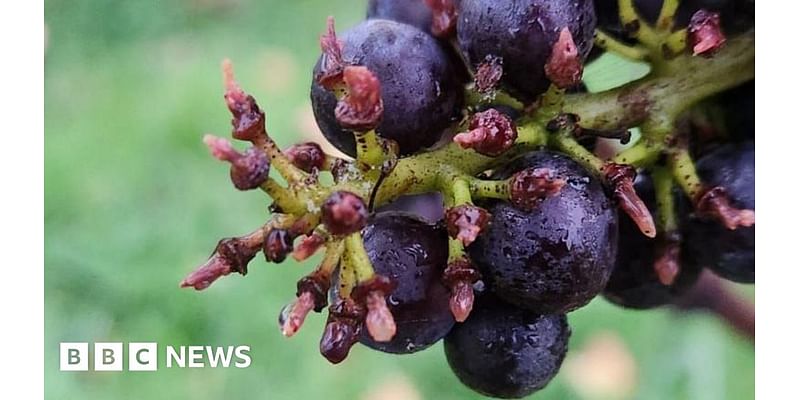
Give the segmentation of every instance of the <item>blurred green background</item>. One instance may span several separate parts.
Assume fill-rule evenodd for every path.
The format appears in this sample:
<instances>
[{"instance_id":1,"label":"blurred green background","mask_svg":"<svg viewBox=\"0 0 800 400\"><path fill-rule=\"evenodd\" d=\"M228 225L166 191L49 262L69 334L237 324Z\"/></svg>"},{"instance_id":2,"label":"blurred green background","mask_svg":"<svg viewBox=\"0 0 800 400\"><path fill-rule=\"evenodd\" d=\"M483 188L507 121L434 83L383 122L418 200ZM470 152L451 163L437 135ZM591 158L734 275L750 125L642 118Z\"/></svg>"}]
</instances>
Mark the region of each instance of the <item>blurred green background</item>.
<instances>
[{"instance_id":1,"label":"blurred green background","mask_svg":"<svg viewBox=\"0 0 800 400\"><path fill-rule=\"evenodd\" d=\"M317 41L327 15L334 15L341 30L364 18L364 1L342 0L135 0L49 0L45 2L47 35L45 62L45 211L46 397L52 399L220 399L463 399L480 397L463 387L448 369L440 344L418 354L394 357L357 346L343 365L331 366L317 352L323 317L312 315L301 332L289 341L281 336L275 323L281 306L293 297L295 283L314 263L267 265L260 256L252 264L248 277L230 276L203 293L177 289L180 279L208 256L218 238L248 232L267 218L266 199L260 192L239 193L229 185L227 167L212 159L201 142L202 133L228 134L230 117L223 105L220 62L225 56L233 59L239 80L267 111L269 129L281 146L311 135L315 128L308 98L310 71L319 51ZM570 354L560 375L535 398L544 399L750 399L754 397L754 353L752 344L738 337L710 315L680 316L668 310L626 313L600 299L569 316L573 331ZM58 342L159 342L162 367L156 372L58 372ZM251 345L252 366L245 369L165 369L163 345ZM642 71L636 67L604 59L605 66L591 65L586 74L592 87L606 86Z\"/></svg>"}]
</instances>

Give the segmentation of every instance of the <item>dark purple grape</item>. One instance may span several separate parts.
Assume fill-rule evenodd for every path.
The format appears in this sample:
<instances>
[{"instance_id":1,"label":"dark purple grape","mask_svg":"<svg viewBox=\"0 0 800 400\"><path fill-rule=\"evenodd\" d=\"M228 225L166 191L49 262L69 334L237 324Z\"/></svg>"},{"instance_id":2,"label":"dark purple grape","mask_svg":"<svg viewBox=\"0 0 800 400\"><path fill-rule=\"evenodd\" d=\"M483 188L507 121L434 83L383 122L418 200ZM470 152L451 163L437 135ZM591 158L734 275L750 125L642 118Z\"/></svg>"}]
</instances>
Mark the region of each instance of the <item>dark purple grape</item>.
<instances>
[{"instance_id":1,"label":"dark purple grape","mask_svg":"<svg viewBox=\"0 0 800 400\"><path fill-rule=\"evenodd\" d=\"M744 283L755 283L755 225L748 227L740 227L734 230L727 229L717 221L691 215L683 220L682 229L684 237L684 249L687 257L702 266L707 267L726 279ZM738 208L755 210L755 150L752 142L737 144L730 144L720 147L700 159L696 165L698 173L706 185L723 187L732 201L732 205Z\"/></svg>"},{"instance_id":2,"label":"dark purple grape","mask_svg":"<svg viewBox=\"0 0 800 400\"><path fill-rule=\"evenodd\" d=\"M411 25L427 33L430 33L432 21L432 12L430 7L426 4L425 0L369 0L367 7L367 19L384 19L391 20Z\"/></svg>"},{"instance_id":3,"label":"dark purple grape","mask_svg":"<svg viewBox=\"0 0 800 400\"><path fill-rule=\"evenodd\" d=\"M385 19L407 24L415 27L427 33L432 35L432 19L433 15L430 6L427 5L425 0L370 0L367 9L367 19ZM469 71L455 48L447 40L440 40L440 44L449 59L457 78L460 83L467 83L471 78Z\"/></svg>"},{"instance_id":4,"label":"dark purple grape","mask_svg":"<svg viewBox=\"0 0 800 400\"><path fill-rule=\"evenodd\" d=\"M501 60L503 69L501 83L513 93L526 101L533 99L545 91L550 83L545 74L545 65L551 54L553 45L557 40L563 28L568 28L583 60L587 57L592 46L595 18L592 0L500 0L496 1L474 0L462 0L458 10L457 36L461 51L474 69L489 57Z\"/></svg>"},{"instance_id":5,"label":"dark purple grape","mask_svg":"<svg viewBox=\"0 0 800 400\"><path fill-rule=\"evenodd\" d=\"M566 155L547 151L531 152L513 161L492 175L493 179L503 179L524 168L549 168L556 177L566 180L559 193L545 199L531 212L523 211L504 201L496 201L482 205L492 214L489 226L468 249L472 258L478 265L491 290L504 300L523 308L544 314L569 312L586 304L605 287L612 270L617 248L617 211L597 178Z\"/></svg>"},{"instance_id":6,"label":"dark purple grape","mask_svg":"<svg viewBox=\"0 0 800 400\"><path fill-rule=\"evenodd\" d=\"M345 32L341 37L343 44L343 56L345 64L365 66L380 79L384 109L382 122L377 126L377 131L382 137L397 141L401 154L406 155L433 144L439 140L443 132L459 114L463 93L450 59L437 40L412 26L386 20L373 19L365 21ZM313 80L311 90L311 98L314 114L321 131L332 144L342 151L352 156L356 153L353 133L341 128L334 114L337 101L334 95ZM319 60L314 70L314 77L320 72Z\"/></svg>"},{"instance_id":7,"label":"dark purple grape","mask_svg":"<svg viewBox=\"0 0 800 400\"><path fill-rule=\"evenodd\" d=\"M359 341L367 346L387 353L406 354L423 350L444 337L450 330L455 322L449 307L449 290L441 281L441 276L447 262L447 239L446 232L423 221L411 214L399 212L382 212L372 216L363 232L364 244L375 272L388 277L396 283L397 287L387 298L387 304L394 318L397 328L394 338L388 342L375 342L365 329Z\"/></svg>"},{"instance_id":8,"label":"dark purple grape","mask_svg":"<svg viewBox=\"0 0 800 400\"><path fill-rule=\"evenodd\" d=\"M503 303L490 295L480 297L470 316L464 323L456 325L444 341L445 354L450 367L463 384L486 396L502 398L521 398L544 388L557 373L567 352L569 338L571 333L565 315L540 315Z\"/></svg>"},{"instance_id":9,"label":"dark purple grape","mask_svg":"<svg viewBox=\"0 0 800 400\"><path fill-rule=\"evenodd\" d=\"M378 208L377 212L386 211L398 211L412 213L431 223L435 223L444 219L444 207L442 194L437 192L431 192L415 195L404 195L399 197L392 202Z\"/></svg>"},{"instance_id":10,"label":"dark purple grape","mask_svg":"<svg viewBox=\"0 0 800 400\"><path fill-rule=\"evenodd\" d=\"M695 263L683 262L679 273L672 285L665 285L661 283L654 269L654 264L656 260L658 239L649 238L642 234L638 227L627 215L622 215L619 224L619 242L616 261L613 272L603 293L603 297L616 304L631 309L647 309L671 303L696 283L701 269ZM639 173L634 183L637 193L647 206L654 218L658 215L653 184L650 176L645 173Z\"/></svg>"}]
</instances>

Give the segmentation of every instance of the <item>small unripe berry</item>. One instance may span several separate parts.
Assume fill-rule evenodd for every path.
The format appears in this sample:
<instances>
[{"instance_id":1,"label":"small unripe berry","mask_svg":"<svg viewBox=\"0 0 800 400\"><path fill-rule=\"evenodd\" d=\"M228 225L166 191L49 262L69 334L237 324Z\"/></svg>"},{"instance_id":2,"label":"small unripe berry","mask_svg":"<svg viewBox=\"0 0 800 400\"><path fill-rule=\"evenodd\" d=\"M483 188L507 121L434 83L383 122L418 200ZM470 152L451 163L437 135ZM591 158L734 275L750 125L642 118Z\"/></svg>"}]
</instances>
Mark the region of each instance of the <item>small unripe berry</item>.
<instances>
[{"instance_id":1,"label":"small unripe berry","mask_svg":"<svg viewBox=\"0 0 800 400\"><path fill-rule=\"evenodd\" d=\"M236 188L240 190L250 190L255 189L265 182L269 174L270 166L269 161L265 154L260 150L253 147L249 147L242 156L232 162L230 172L230 178Z\"/></svg>"},{"instance_id":2,"label":"small unripe berry","mask_svg":"<svg viewBox=\"0 0 800 400\"><path fill-rule=\"evenodd\" d=\"M477 113L471 118L469 127L471 131L457 134L453 140L463 148L471 148L482 155L495 156L500 155L511 147L517 139L518 133L514 123L508 116L493 108Z\"/></svg>"},{"instance_id":3,"label":"small unripe berry","mask_svg":"<svg viewBox=\"0 0 800 400\"><path fill-rule=\"evenodd\" d=\"M313 142L294 144L283 152L292 164L304 171L310 173L314 170L321 170L325 160L325 154L319 145Z\"/></svg>"},{"instance_id":4,"label":"small unripe berry","mask_svg":"<svg viewBox=\"0 0 800 400\"><path fill-rule=\"evenodd\" d=\"M322 222L327 227L329 232L334 235L348 235L360 231L366 224L368 213L366 205L360 197L350 192L344 191L337 191L330 195L326 201L322 204Z\"/></svg>"}]
</instances>

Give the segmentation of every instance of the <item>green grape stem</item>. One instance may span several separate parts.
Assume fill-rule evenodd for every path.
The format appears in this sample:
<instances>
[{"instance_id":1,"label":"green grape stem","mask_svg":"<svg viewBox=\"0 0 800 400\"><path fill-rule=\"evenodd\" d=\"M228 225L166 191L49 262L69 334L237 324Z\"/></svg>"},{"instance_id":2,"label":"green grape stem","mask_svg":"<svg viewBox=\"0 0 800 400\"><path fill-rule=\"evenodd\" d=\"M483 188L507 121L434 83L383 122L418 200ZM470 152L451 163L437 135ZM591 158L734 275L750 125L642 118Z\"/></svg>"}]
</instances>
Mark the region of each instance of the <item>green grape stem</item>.
<instances>
[{"instance_id":1,"label":"green grape stem","mask_svg":"<svg viewBox=\"0 0 800 400\"><path fill-rule=\"evenodd\" d=\"M561 112L579 115L581 127L592 129L610 131L642 126L644 131L641 145L632 147L637 154L625 162L638 167L655 160L666 145L667 136L671 133L674 121L683 112L701 100L754 78L754 34L751 32L740 37L730 40L727 46L711 59L683 55L671 60L663 70L615 89L598 93L565 94ZM393 171L387 175L377 194L376 205L390 201L401 194L411 194L440 189L437 184L440 179L462 174L471 176L493 167L524 151L544 145L546 141L545 128L540 119L532 118L519 125L519 137L516 144L507 152L496 158L489 157L465 150L452 143L436 150L401 159Z\"/></svg>"},{"instance_id":2,"label":"green grape stem","mask_svg":"<svg viewBox=\"0 0 800 400\"><path fill-rule=\"evenodd\" d=\"M497 157L485 156L451 143L438 148L401 159L377 182L356 171L349 177L330 187L316 185L284 190L268 187L276 184L268 182L265 188L288 213L314 212L330 192L337 190L346 190L374 200L374 206L385 204L401 195L450 190L455 179L465 179L469 184L475 175L503 164L515 156L548 144L571 155L595 172L601 172L603 163L564 133L549 134L546 124L556 115L566 113L577 115L582 128L609 131L641 127L644 135L640 141L615 158L615 162L641 167L648 166L670 149L669 141L675 121L681 113L703 99L752 79L754 75L754 32L751 31L729 41L726 47L710 59L684 54L665 62L645 77L614 89L598 93L548 94L548 100L520 120L518 126L519 135L516 142L509 150ZM478 186L472 195L481 196L484 192ZM377 144L373 143L368 153L376 153ZM688 186L678 178L678 185L688 190ZM380 157L370 154L376 161Z\"/></svg>"},{"instance_id":3,"label":"green grape stem","mask_svg":"<svg viewBox=\"0 0 800 400\"><path fill-rule=\"evenodd\" d=\"M348 191L370 201L369 207L384 205L402 195L439 191L446 193L450 205L471 203L473 197L498 197L498 191L490 185L476 181L476 175L504 164L520 154L546 146L551 146L569 155L597 174L602 174L605 163L584 148L564 129L548 130L549 123L559 115L574 114L581 128L602 131L618 131L640 126L643 135L640 141L616 157L612 162L641 168L652 164L664 155L671 155L670 170L679 187L691 194L698 186L691 159L674 139L676 118L699 101L753 79L755 63L754 34L752 30L728 41L726 45L711 58L695 57L685 52L670 59L652 59L653 68L647 76L616 88L598 93L565 94L560 90L551 90L536 104L528 105L522 110L524 114L517 122L518 137L510 148L495 158L483 155L452 142L430 150L397 160L390 149L380 145L373 130L360 135L363 144L357 161L370 167L364 171L351 162L333 162L330 167L335 183L327 186L317 178L317 174L308 174L291 165L263 129L262 136L252 142L265 149L276 169L288 183L286 189L270 178L261 187L273 200L283 214L318 222L321 204L335 191ZM372 268L364 257L360 234L346 239L346 249L342 255L342 295L347 296L355 283L370 274ZM667 35L651 26L639 30L639 39L645 45L657 35L662 45ZM228 73L228 91L233 101L243 102L245 97ZM451 259L463 255L463 244L450 240ZM468 105L487 101L474 95L474 91L466 87ZM519 109L523 108L500 92L498 99ZM631 0L620 0L621 12L627 11Z\"/></svg>"}]
</instances>

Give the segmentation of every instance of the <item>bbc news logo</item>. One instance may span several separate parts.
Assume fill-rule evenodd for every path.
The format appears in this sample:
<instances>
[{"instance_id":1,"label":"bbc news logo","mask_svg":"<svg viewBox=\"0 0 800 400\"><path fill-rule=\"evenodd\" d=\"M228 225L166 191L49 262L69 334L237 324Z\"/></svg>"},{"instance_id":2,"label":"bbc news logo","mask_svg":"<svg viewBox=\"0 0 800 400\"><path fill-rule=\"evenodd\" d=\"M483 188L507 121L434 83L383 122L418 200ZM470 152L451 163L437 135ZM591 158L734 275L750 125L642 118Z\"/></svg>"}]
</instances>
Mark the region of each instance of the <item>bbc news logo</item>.
<instances>
[{"instance_id":1,"label":"bbc news logo","mask_svg":"<svg viewBox=\"0 0 800 400\"><path fill-rule=\"evenodd\" d=\"M228 368L232 366L236 368L246 368L251 365L250 347L245 345L238 346L180 346L176 348L172 346L165 346L165 368ZM94 342L92 357L89 351L89 343L83 342L65 342L60 344L60 371L90 371L89 363L91 358L93 371L123 371L124 353L124 344L119 342ZM159 349L158 343L153 342L129 342L127 346L127 371L158 371Z\"/></svg>"}]
</instances>

